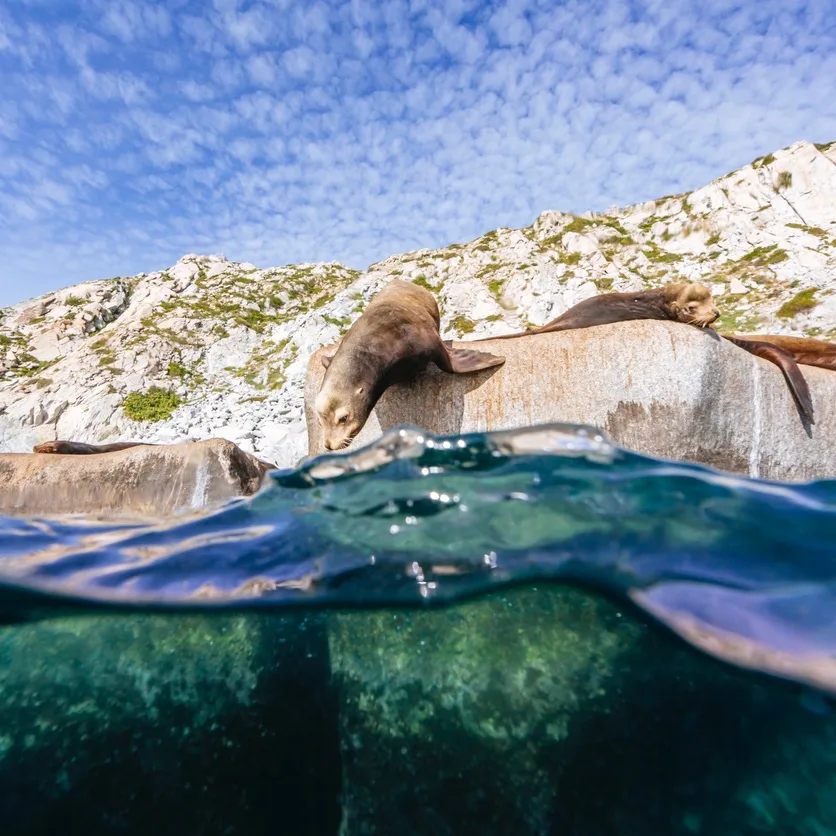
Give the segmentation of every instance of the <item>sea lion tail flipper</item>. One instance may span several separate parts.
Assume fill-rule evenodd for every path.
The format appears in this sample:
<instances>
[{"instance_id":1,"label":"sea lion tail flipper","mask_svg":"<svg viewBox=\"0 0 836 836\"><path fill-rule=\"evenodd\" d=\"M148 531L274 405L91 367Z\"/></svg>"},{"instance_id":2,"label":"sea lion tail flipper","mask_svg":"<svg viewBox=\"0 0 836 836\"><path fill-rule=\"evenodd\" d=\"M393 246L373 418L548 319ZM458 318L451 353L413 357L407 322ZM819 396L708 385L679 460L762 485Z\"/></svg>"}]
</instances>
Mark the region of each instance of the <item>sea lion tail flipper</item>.
<instances>
[{"instance_id":1,"label":"sea lion tail flipper","mask_svg":"<svg viewBox=\"0 0 836 836\"><path fill-rule=\"evenodd\" d=\"M814 411L811 396L807 382L793 356L787 351L769 343L725 336L727 339L752 354L773 363L780 368L791 391L802 411L811 423L814 424Z\"/></svg>"},{"instance_id":2,"label":"sea lion tail flipper","mask_svg":"<svg viewBox=\"0 0 836 836\"><path fill-rule=\"evenodd\" d=\"M452 341L444 341L444 351L440 352L436 364L445 371L456 374L466 374L502 365L506 358L486 352L459 348L452 348Z\"/></svg>"}]
</instances>

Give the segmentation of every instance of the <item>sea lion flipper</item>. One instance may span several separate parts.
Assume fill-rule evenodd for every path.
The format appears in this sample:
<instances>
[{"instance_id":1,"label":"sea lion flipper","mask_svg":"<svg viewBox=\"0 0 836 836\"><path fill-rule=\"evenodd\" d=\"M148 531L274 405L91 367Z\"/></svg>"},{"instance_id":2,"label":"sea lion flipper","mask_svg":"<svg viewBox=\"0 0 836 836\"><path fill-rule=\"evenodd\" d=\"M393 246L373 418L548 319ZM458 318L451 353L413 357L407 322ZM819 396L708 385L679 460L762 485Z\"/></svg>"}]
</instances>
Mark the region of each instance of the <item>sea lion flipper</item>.
<instances>
[{"instance_id":1,"label":"sea lion flipper","mask_svg":"<svg viewBox=\"0 0 836 836\"><path fill-rule=\"evenodd\" d=\"M466 374L502 365L505 361L505 357L495 355L487 352L451 347L452 341L443 341L443 351L439 351L436 364L445 371L456 374Z\"/></svg>"},{"instance_id":2,"label":"sea lion flipper","mask_svg":"<svg viewBox=\"0 0 836 836\"><path fill-rule=\"evenodd\" d=\"M794 357L787 351L774 345L764 342L723 335L726 339L754 355L773 363L780 368L791 391L803 413L807 417L811 424L815 424L812 400L808 385Z\"/></svg>"}]
</instances>

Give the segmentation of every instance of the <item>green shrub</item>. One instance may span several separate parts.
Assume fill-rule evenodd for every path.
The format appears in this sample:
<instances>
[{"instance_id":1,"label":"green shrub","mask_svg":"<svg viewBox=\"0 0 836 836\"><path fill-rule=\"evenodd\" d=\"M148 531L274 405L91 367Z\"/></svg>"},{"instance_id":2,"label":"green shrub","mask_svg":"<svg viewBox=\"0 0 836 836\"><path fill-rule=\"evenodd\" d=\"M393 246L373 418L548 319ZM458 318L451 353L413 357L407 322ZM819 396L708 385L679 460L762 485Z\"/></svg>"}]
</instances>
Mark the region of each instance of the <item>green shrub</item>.
<instances>
[{"instance_id":1,"label":"green shrub","mask_svg":"<svg viewBox=\"0 0 836 836\"><path fill-rule=\"evenodd\" d=\"M181 404L181 400L175 392L155 386L153 386L146 392L135 391L128 394L122 404L122 408L127 417L135 421L156 422L170 418L174 410Z\"/></svg>"}]
</instances>

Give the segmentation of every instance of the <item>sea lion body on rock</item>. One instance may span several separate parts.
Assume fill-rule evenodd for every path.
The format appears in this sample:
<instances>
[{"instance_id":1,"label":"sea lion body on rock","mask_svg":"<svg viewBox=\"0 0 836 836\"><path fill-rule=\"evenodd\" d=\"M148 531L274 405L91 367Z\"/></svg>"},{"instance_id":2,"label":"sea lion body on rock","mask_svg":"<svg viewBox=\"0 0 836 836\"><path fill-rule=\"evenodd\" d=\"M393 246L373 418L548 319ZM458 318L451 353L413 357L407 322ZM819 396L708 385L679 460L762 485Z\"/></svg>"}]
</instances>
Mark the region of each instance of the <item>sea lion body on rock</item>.
<instances>
[{"instance_id":1,"label":"sea lion body on rock","mask_svg":"<svg viewBox=\"0 0 836 836\"><path fill-rule=\"evenodd\" d=\"M440 318L438 306L432 294L411 282L395 279L389 282L373 299L362 315L354 322L334 351L323 355L322 360L326 372L314 405L322 428L326 450L338 450L347 447L365 424L378 399L390 385L413 378L432 362L449 374L465 374L502 365L506 358L484 352L452 347L452 341L442 341L440 334Z\"/></svg>"},{"instance_id":2,"label":"sea lion body on rock","mask_svg":"<svg viewBox=\"0 0 836 836\"><path fill-rule=\"evenodd\" d=\"M118 451L138 446L156 446L147 443L139 442L118 442L107 444L97 445L65 440L57 440L40 444L33 447L33 452L41 454L86 455L99 454Z\"/></svg>"},{"instance_id":3,"label":"sea lion body on rock","mask_svg":"<svg viewBox=\"0 0 836 836\"><path fill-rule=\"evenodd\" d=\"M733 336L736 340L755 341L773 345L789 353L798 364L807 365L836 371L836 343L811 338L777 335L748 335L723 335L729 338Z\"/></svg>"},{"instance_id":4,"label":"sea lion body on rock","mask_svg":"<svg viewBox=\"0 0 836 836\"><path fill-rule=\"evenodd\" d=\"M798 362L802 362L794 352L786 349L773 337L763 336L741 337L719 333L721 337L754 355L773 363L781 369L790 390L797 402L799 407L811 424L815 423L812 399L807 382L798 366ZM831 359L836 360L836 355Z\"/></svg>"},{"instance_id":5,"label":"sea lion body on rock","mask_svg":"<svg viewBox=\"0 0 836 836\"><path fill-rule=\"evenodd\" d=\"M700 283L678 283L643 291L600 294L581 301L553 320L541 326L522 332L485 339L506 339L545 333L583 328L632 320L646 319L674 321L706 328L720 316L710 290Z\"/></svg>"}]
</instances>

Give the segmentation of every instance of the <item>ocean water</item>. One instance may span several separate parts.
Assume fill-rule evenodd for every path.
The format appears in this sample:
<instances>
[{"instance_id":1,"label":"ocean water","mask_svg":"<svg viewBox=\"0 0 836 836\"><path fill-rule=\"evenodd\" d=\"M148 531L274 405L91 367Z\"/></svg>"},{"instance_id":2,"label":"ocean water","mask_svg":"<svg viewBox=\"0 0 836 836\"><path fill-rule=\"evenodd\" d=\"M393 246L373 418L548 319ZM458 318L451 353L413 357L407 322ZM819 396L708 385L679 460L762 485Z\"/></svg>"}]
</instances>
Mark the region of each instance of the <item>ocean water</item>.
<instances>
[{"instance_id":1,"label":"ocean water","mask_svg":"<svg viewBox=\"0 0 836 836\"><path fill-rule=\"evenodd\" d=\"M319 457L296 469L275 471L259 495L163 520L0 518L0 756L0 816L6 833L161 833L520 834L836 834L836 625L836 481L781 484L736 477L700 466L657 460L617 448L595 428L556 424L506 432L439 437L401 426L362 450Z\"/></svg>"}]
</instances>

